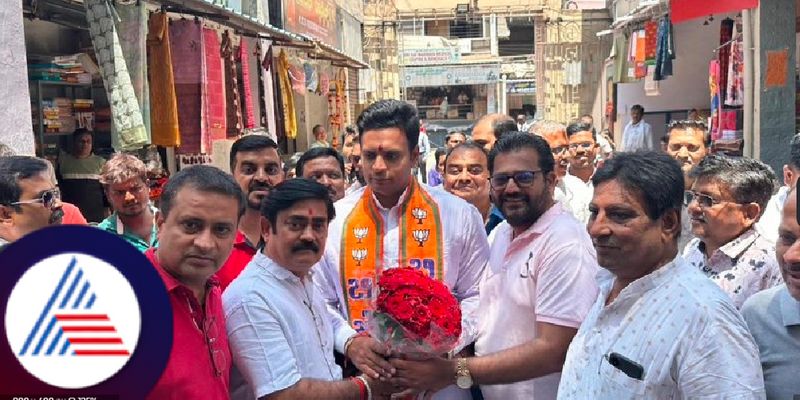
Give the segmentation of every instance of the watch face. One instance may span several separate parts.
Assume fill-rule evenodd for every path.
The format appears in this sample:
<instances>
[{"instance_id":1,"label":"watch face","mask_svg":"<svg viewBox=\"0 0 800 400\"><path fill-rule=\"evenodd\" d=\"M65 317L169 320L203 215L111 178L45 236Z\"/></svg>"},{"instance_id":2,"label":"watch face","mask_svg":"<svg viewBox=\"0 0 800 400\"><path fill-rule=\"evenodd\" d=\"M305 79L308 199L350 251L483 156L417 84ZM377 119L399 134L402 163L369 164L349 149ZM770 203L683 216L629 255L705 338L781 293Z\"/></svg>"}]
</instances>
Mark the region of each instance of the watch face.
<instances>
[{"instance_id":1,"label":"watch face","mask_svg":"<svg viewBox=\"0 0 800 400\"><path fill-rule=\"evenodd\" d=\"M467 376L458 376L456 380L456 384L459 388L464 389L469 389L472 385L472 381L471 377Z\"/></svg>"}]
</instances>

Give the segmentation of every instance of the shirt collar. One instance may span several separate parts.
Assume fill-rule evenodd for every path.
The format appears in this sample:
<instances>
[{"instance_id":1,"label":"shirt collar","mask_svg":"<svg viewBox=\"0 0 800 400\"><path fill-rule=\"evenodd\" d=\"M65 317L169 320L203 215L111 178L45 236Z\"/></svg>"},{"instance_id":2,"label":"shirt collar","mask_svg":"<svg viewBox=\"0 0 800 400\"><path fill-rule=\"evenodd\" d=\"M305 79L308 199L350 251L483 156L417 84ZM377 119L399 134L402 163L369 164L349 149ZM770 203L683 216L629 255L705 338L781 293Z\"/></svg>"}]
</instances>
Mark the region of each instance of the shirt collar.
<instances>
[{"instance_id":1,"label":"shirt collar","mask_svg":"<svg viewBox=\"0 0 800 400\"><path fill-rule=\"evenodd\" d=\"M785 285L779 293L780 301L780 307L784 326L793 326L800 325L800 302L792 297L789 292L787 287Z\"/></svg>"},{"instance_id":2,"label":"shirt collar","mask_svg":"<svg viewBox=\"0 0 800 400\"><path fill-rule=\"evenodd\" d=\"M727 243L717 250L731 259L736 259L750 247L760 235L756 231L752 226L751 228L736 238ZM698 245L703 253L705 253L705 244L701 241ZM709 258L713 255L706 255Z\"/></svg>"},{"instance_id":3,"label":"shirt collar","mask_svg":"<svg viewBox=\"0 0 800 400\"><path fill-rule=\"evenodd\" d=\"M124 235L125 227L118 214L115 210L111 217L111 221L113 228L117 233L119 235ZM153 226L152 230L155 234L157 230L155 221L156 219L156 214L158 210L152 203L148 204L150 209L153 216ZM151 241L154 239L151 237Z\"/></svg>"},{"instance_id":4,"label":"shirt collar","mask_svg":"<svg viewBox=\"0 0 800 400\"><path fill-rule=\"evenodd\" d=\"M297 283L301 282L300 278L284 267L280 265L262 252L258 252L254 257L253 262L264 270L278 279ZM307 277L309 281L312 273L310 270Z\"/></svg>"},{"instance_id":5,"label":"shirt collar","mask_svg":"<svg viewBox=\"0 0 800 400\"><path fill-rule=\"evenodd\" d=\"M178 288L182 287L189 291L189 289L177 279L163 269L159 262L155 253L157 248L150 248L145 252L145 256L153 265L162 279L166 287L168 292L172 292ZM214 274L209 279L206 286L208 287L219 286L219 282Z\"/></svg>"},{"instance_id":6,"label":"shirt collar","mask_svg":"<svg viewBox=\"0 0 800 400\"><path fill-rule=\"evenodd\" d=\"M643 294L661 285L669 280L674 278L676 274L675 271L684 261L682 257L678 254L673 260L650 273L634 281L624 288L617 299L632 297L639 298ZM613 281L617 278L605 280L611 284L606 285L609 292L613 286ZM598 274L598 278L610 277L607 275ZM607 296L607 292L604 294Z\"/></svg>"},{"instance_id":7,"label":"shirt collar","mask_svg":"<svg viewBox=\"0 0 800 400\"><path fill-rule=\"evenodd\" d=\"M253 245L247 238L242 231L238 230L235 237L234 246L239 247L245 246L255 250L260 250L264 248L265 242L262 236L257 245Z\"/></svg>"},{"instance_id":8,"label":"shirt collar","mask_svg":"<svg viewBox=\"0 0 800 400\"><path fill-rule=\"evenodd\" d=\"M376 206L380 211L384 212L389 211L393 209L399 205L403 204L410 191L409 190L412 184L410 180L414 178L409 177L409 183L406 187L401 195L398 200L397 203L387 208L385 208L377 198L374 192L371 193L372 198Z\"/></svg>"},{"instance_id":9,"label":"shirt collar","mask_svg":"<svg viewBox=\"0 0 800 400\"><path fill-rule=\"evenodd\" d=\"M556 216L562 213L563 209L560 202L555 202L549 209L538 218L536 222L527 229L521 234L512 240L520 240L528 237L532 235L539 235L545 232L550 225L555 221ZM513 227L510 234L513 236Z\"/></svg>"}]
</instances>

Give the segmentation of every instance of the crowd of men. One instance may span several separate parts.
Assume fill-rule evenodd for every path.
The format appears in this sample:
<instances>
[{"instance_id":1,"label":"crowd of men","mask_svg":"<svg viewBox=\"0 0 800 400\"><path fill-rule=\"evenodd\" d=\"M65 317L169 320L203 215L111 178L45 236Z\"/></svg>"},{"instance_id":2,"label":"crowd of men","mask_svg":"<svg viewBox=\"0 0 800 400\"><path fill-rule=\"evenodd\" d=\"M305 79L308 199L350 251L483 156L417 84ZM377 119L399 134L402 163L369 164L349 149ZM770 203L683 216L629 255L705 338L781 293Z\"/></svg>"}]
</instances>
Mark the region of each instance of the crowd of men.
<instances>
[{"instance_id":1,"label":"crowd of men","mask_svg":"<svg viewBox=\"0 0 800 400\"><path fill-rule=\"evenodd\" d=\"M114 213L97 226L143 250L163 279L172 304L174 341L167 367L149 398L258 399L381 399L411 395L436 399L544 399L795 398L800 395L800 228L795 187L800 169L800 134L791 140L791 162L784 167L784 186L777 189L774 171L760 161L709 154L707 128L696 120L670 123L666 151L616 152L587 116L568 125L538 120L525 132L507 115L488 115L476 123L470 137L455 135L438 155L421 136L417 111L405 102L389 100L371 104L357 119L357 129L344 135L342 154L328 146L320 132L317 145L298 158L290 180L276 143L265 136L246 136L236 141L230 153L230 174L210 166L190 166L173 175L163 189L158 208L148 202L146 167L132 155L115 154L103 167L100 179ZM461 305L463 333L450 354L407 357L372 338L366 328L380 270L410 265L447 284ZM4 155L0 160L0 238L6 245L34 230L62 222L64 211L51 165L39 158ZM440 165L441 187L428 186L416 171L430 161Z\"/></svg>"}]
</instances>

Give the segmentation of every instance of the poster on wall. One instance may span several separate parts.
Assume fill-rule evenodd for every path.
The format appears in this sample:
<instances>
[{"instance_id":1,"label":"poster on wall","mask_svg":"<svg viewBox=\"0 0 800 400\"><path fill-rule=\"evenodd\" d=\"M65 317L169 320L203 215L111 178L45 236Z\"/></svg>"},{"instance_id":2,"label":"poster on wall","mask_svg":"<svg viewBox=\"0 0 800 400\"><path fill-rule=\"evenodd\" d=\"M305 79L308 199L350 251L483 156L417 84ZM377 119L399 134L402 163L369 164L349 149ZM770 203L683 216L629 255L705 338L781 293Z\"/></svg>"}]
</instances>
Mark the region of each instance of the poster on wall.
<instances>
[{"instance_id":1,"label":"poster on wall","mask_svg":"<svg viewBox=\"0 0 800 400\"><path fill-rule=\"evenodd\" d=\"M337 29L337 8L334 0L285 0L285 28L290 31L295 33L304 34L319 40L338 49L340 45L339 37Z\"/></svg>"}]
</instances>

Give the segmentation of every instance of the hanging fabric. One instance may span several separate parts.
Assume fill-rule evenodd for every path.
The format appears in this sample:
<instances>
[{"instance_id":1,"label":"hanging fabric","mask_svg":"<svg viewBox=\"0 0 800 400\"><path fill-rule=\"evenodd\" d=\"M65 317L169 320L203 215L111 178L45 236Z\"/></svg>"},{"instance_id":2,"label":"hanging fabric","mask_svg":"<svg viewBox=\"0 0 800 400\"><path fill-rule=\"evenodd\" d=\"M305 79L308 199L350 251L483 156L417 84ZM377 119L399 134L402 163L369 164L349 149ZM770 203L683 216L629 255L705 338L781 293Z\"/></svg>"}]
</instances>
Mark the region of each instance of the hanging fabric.
<instances>
[{"instance_id":1,"label":"hanging fabric","mask_svg":"<svg viewBox=\"0 0 800 400\"><path fill-rule=\"evenodd\" d=\"M220 52L220 41L217 31L207 27L202 28L203 36L203 62L202 109L203 113L201 152L211 154L213 141L227 138L225 92L223 68Z\"/></svg>"},{"instance_id":2,"label":"hanging fabric","mask_svg":"<svg viewBox=\"0 0 800 400\"><path fill-rule=\"evenodd\" d=\"M242 95L243 105L243 124L245 129L253 129L256 125L253 107L250 80L250 70L248 48L247 40L241 36L240 45L238 48L238 54L237 58L240 64L241 78L239 81L240 94Z\"/></svg>"},{"instance_id":3,"label":"hanging fabric","mask_svg":"<svg viewBox=\"0 0 800 400\"><path fill-rule=\"evenodd\" d=\"M673 61L676 55L674 45L672 25L668 17L663 17L659 22L657 47L656 52L656 68L654 74L654 80L659 81L673 74Z\"/></svg>"},{"instance_id":4,"label":"hanging fabric","mask_svg":"<svg viewBox=\"0 0 800 400\"><path fill-rule=\"evenodd\" d=\"M128 4L117 2L115 6L119 18L116 22L122 49L135 94L139 104L147 137L148 144L151 140L150 97L149 88L147 62L147 11L144 3L139 1ZM118 135L112 135L112 148L121 149L121 145Z\"/></svg>"},{"instance_id":5,"label":"hanging fabric","mask_svg":"<svg viewBox=\"0 0 800 400\"><path fill-rule=\"evenodd\" d=\"M168 147L175 147L180 145L177 106L173 71L171 63L172 58L170 48L168 21L166 13L156 13L150 16L148 30L148 66L150 79L151 117L151 128L152 144Z\"/></svg>"},{"instance_id":6,"label":"hanging fabric","mask_svg":"<svg viewBox=\"0 0 800 400\"><path fill-rule=\"evenodd\" d=\"M283 49L280 51L278 63L278 75L279 87L281 98L281 112L283 120L285 134L287 139L295 139L297 135L297 126L294 101L291 82L289 76L289 64L288 57Z\"/></svg>"},{"instance_id":7,"label":"hanging fabric","mask_svg":"<svg viewBox=\"0 0 800 400\"><path fill-rule=\"evenodd\" d=\"M644 29L642 29L637 31L636 39L635 62L635 77L638 79L644 78L647 74L647 70L645 62L646 38L646 34Z\"/></svg>"},{"instance_id":8,"label":"hanging fabric","mask_svg":"<svg viewBox=\"0 0 800 400\"><path fill-rule=\"evenodd\" d=\"M235 57L236 51L232 36L229 31L224 31L221 46L221 53L224 63L226 95L227 137L237 137L243 133L243 128L241 104L241 99L238 86L238 75Z\"/></svg>"},{"instance_id":9,"label":"hanging fabric","mask_svg":"<svg viewBox=\"0 0 800 400\"><path fill-rule=\"evenodd\" d=\"M197 153L201 152L202 96L202 82L203 78L202 69L202 27L199 22L185 19L171 21L169 25L169 39L172 58L172 66L175 84L175 91L177 106L180 137L180 146L176 149L176 153Z\"/></svg>"},{"instance_id":10,"label":"hanging fabric","mask_svg":"<svg viewBox=\"0 0 800 400\"><path fill-rule=\"evenodd\" d=\"M735 23L733 31L733 39L730 45L728 69L727 70L727 84L725 100L724 104L728 106L742 106L744 95L744 65L743 52L742 29L742 24L741 17L737 17Z\"/></svg>"},{"instance_id":11,"label":"hanging fabric","mask_svg":"<svg viewBox=\"0 0 800 400\"><path fill-rule=\"evenodd\" d=\"M719 76L720 74L720 64L718 60L711 60L709 67L709 79L710 101L710 117L711 121L710 132L712 141L720 139L721 135L719 128L720 108Z\"/></svg>"},{"instance_id":12,"label":"hanging fabric","mask_svg":"<svg viewBox=\"0 0 800 400\"><path fill-rule=\"evenodd\" d=\"M290 64L288 68L289 77L291 78L291 86L295 93L300 95L304 95L306 90L305 79L306 76L303 68L294 64Z\"/></svg>"},{"instance_id":13,"label":"hanging fabric","mask_svg":"<svg viewBox=\"0 0 800 400\"><path fill-rule=\"evenodd\" d=\"M613 75L612 79L614 83L624 83L627 79L627 50L628 46L627 41L627 36L623 33L615 35L612 49L614 56Z\"/></svg>"},{"instance_id":14,"label":"hanging fabric","mask_svg":"<svg viewBox=\"0 0 800 400\"><path fill-rule=\"evenodd\" d=\"M730 55L730 48L729 44L732 38L734 21L729 18L727 18L720 22L720 33L719 44L722 46L718 48L718 52L717 54L720 65L721 74L719 80L720 99L725 99L726 95L727 85L728 68Z\"/></svg>"},{"instance_id":15,"label":"hanging fabric","mask_svg":"<svg viewBox=\"0 0 800 400\"><path fill-rule=\"evenodd\" d=\"M136 149L148 144L148 138L144 125L141 112L128 71L114 21L115 15L111 4L106 0L85 0L84 4L92 42L100 67L104 85L112 112L112 133L119 136L120 147L124 149Z\"/></svg>"},{"instance_id":16,"label":"hanging fabric","mask_svg":"<svg viewBox=\"0 0 800 400\"><path fill-rule=\"evenodd\" d=\"M306 90L313 93L317 91L319 82L317 72L313 65L309 63L304 63L303 68L305 76L305 84Z\"/></svg>"},{"instance_id":17,"label":"hanging fabric","mask_svg":"<svg viewBox=\"0 0 800 400\"><path fill-rule=\"evenodd\" d=\"M658 38L658 24L655 20L650 20L645 23L645 61L649 62L653 60L653 65L656 58L656 54Z\"/></svg>"},{"instance_id":18,"label":"hanging fabric","mask_svg":"<svg viewBox=\"0 0 800 400\"><path fill-rule=\"evenodd\" d=\"M272 72L273 54L273 48L271 42L265 39L258 40L258 58L260 67L258 69L261 83L259 87L260 94L259 98L262 110L261 115L261 125L265 127L270 136L277 142L277 130L275 115L275 102L274 81Z\"/></svg>"}]
</instances>

